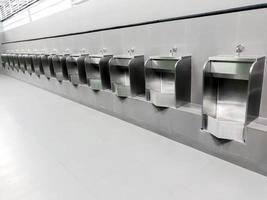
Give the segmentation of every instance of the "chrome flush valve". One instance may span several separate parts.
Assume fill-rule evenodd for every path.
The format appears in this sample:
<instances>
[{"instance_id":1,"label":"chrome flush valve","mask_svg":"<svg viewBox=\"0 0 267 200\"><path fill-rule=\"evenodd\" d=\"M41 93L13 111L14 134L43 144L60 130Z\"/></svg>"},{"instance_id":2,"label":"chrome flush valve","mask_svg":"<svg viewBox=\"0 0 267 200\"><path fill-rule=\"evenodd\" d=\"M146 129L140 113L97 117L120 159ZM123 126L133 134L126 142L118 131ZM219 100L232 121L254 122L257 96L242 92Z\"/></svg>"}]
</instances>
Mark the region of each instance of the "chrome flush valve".
<instances>
[{"instance_id":1,"label":"chrome flush valve","mask_svg":"<svg viewBox=\"0 0 267 200\"><path fill-rule=\"evenodd\" d=\"M86 48L82 48L80 51L81 54L85 54L86 52Z\"/></svg>"},{"instance_id":2,"label":"chrome flush valve","mask_svg":"<svg viewBox=\"0 0 267 200\"><path fill-rule=\"evenodd\" d=\"M133 55L135 51L135 50L136 49L132 48L128 50L128 54L131 55Z\"/></svg>"},{"instance_id":3,"label":"chrome flush valve","mask_svg":"<svg viewBox=\"0 0 267 200\"><path fill-rule=\"evenodd\" d=\"M55 47L52 51L52 54L57 54L57 49Z\"/></svg>"},{"instance_id":4,"label":"chrome flush valve","mask_svg":"<svg viewBox=\"0 0 267 200\"><path fill-rule=\"evenodd\" d=\"M100 54L102 54L102 55L106 53L108 51L106 50L108 49L104 48L100 50Z\"/></svg>"},{"instance_id":5,"label":"chrome flush valve","mask_svg":"<svg viewBox=\"0 0 267 200\"><path fill-rule=\"evenodd\" d=\"M178 50L176 46L172 47L170 50L170 54L172 57L176 55L178 51Z\"/></svg>"},{"instance_id":6,"label":"chrome flush valve","mask_svg":"<svg viewBox=\"0 0 267 200\"><path fill-rule=\"evenodd\" d=\"M240 56L240 54L244 51L245 47L243 45L239 44L240 45L237 45L235 50L236 54L236 56Z\"/></svg>"},{"instance_id":7,"label":"chrome flush valve","mask_svg":"<svg viewBox=\"0 0 267 200\"><path fill-rule=\"evenodd\" d=\"M66 48L64 51L64 53L65 55L69 55L71 51L69 48Z\"/></svg>"},{"instance_id":8,"label":"chrome flush valve","mask_svg":"<svg viewBox=\"0 0 267 200\"><path fill-rule=\"evenodd\" d=\"M43 48L45 49L42 49L42 53L44 54L47 53L47 49Z\"/></svg>"}]
</instances>

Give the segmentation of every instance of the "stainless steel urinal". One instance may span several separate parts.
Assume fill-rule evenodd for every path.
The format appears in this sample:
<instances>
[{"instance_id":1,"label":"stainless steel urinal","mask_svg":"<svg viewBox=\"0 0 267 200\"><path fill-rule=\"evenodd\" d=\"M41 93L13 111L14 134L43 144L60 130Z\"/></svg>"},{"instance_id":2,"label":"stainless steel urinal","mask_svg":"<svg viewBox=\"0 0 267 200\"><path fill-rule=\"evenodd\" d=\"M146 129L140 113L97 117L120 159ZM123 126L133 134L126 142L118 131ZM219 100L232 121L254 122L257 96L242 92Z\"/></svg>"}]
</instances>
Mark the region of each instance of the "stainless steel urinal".
<instances>
[{"instance_id":1,"label":"stainless steel urinal","mask_svg":"<svg viewBox=\"0 0 267 200\"><path fill-rule=\"evenodd\" d=\"M218 138L238 141L241 142L245 142L245 126L259 116L264 69L265 57L219 56L211 57L204 66L203 77L203 98L202 121L202 130L211 134Z\"/></svg>"},{"instance_id":2,"label":"stainless steel urinal","mask_svg":"<svg viewBox=\"0 0 267 200\"><path fill-rule=\"evenodd\" d=\"M67 57L66 62L67 66L68 76L73 85L86 84L87 82L86 74L85 69L85 62L84 64L85 57L89 54L72 54Z\"/></svg>"},{"instance_id":3,"label":"stainless steel urinal","mask_svg":"<svg viewBox=\"0 0 267 200\"><path fill-rule=\"evenodd\" d=\"M68 80L69 78L67 68L66 59L68 55L69 54L59 54L57 55L53 55L52 58L53 67L54 69L55 75L58 81L60 82L64 80Z\"/></svg>"},{"instance_id":4,"label":"stainless steel urinal","mask_svg":"<svg viewBox=\"0 0 267 200\"><path fill-rule=\"evenodd\" d=\"M101 54L99 55L90 55L85 58L85 66L87 82L91 89L96 90L112 89L111 88L110 78L109 69L109 62L112 57L112 55L105 55Z\"/></svg>"},{"instance_id":5,"label":"stainless steel urinal","mask_svg":"<svg viewBox=\"0 0 267 200\"><path fill-rule=\"evenodd\" d=\"M29 74L32 74L34 71L34 67L32 57L33 55L29 53L30 54L26 54L25 57L26 69Z\"/></svg>"},{"instance_id":6,"label":"stainless steel urinal","mask_svg":"<svg viewBox=\"0 0 267 200\"><path fill-rule=\"evenodd\" d=\"M8 66L8 54L4 53L5 54L1 54L1 57L2 67L5 68Z\"/></svg>"},{"instance_id":7,"label":"stainless steel urinal","mask_svg":"<svg viewBox=\"0 0 267 200\"><path fill-rule=\"evenodd\" d=\"M14 65L14 70L15 68L18 72L20 68L18 55L20 54L16 53L14 55L13 53Z\"/></svg>"},{"instance_id":8,"label":"stainless steel urinal","mask_svg":"<svg viewBox=\"0 0 267 200\"><path fill-rule=\"evenodd\" d=\"M40 75L44 74L43 67L42 68L41 54L37 53L33 53L35 54L32 54L32 58L34 69L35 74L39 77L40 77Z\"/></svg>"},{"instance_id":9,"label":"stainless steel urinal","mask_svg":"<svg viewBox=\"0 0 267 200\"><path fill-rule=\"evenodd\" d=\"M109 66L110 72L111 88L112 90L117 96L122 97L128 97L133 96L144 95L145 91L145 87L144 66L144 56L142 55L121 55L119 56L114 56L110 61Z\"/></svg>"},{"instance_id":10,"label":"stainless steel urinal","mask_svg":"<svg viewBox=\"0 0 267 200\"><path fill-rule=\"evenodd\" d=\"M191 56L173 57L153 56L155 57L150 57L146 63L145 67L146 89L146 97L148 101L159 107L178 107L187 103L190 102L191 94Z\"/></svg>"},{"instance_id":11,"label":"stainless steel urinal","mask_svg":"<svg viewBox=\"0 0 267 200\"><path fill-rule=\"evenodd\" d=\"M44 53L46 54L42 54L41 57L41 61L44 73L44 74L47 78L48 79L52 78L50 77L55 77L55 75L52 62L52 54Z\"/></svg>"}]
</instances>

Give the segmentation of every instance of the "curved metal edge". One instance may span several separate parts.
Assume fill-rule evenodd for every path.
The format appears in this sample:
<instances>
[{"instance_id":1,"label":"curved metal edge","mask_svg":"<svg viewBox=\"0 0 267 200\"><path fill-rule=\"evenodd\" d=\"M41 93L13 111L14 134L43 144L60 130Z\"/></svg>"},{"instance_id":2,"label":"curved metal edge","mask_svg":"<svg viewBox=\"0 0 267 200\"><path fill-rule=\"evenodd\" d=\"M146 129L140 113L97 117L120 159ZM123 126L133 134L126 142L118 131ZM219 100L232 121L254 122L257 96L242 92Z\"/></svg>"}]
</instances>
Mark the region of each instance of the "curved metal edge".
<instances>
[{"instance_id":1,"label":"curved metal edge","mask_svg":"<svg viewBox=\"0 0 267 200\"><path fill-rule=\"evenodd\" d=\"M148 80L147 73L149 72L147 72L149 68L148 66L151 65L152 59L153 58L148 58L145 62L144 67L145 81L145 97L147 101L150 101L150 92L148 92L147 84Z\"/></svg>"},{"instance_id":2,"label":"curved metal edge","mask_svg":"<svg viewBox=\"0 0 267 200\"><path fill-rule=\"evenodd\" d=\"M144 56L145 55L140 55L133 57L129 62L129 72L130 86L130 90L131 96L145 95L145 68L144 61L145 63Z\"/></svg>"},{"instance_id":3,"label":"curved metal edge","mask_svg":"<svg viewBox=\"0 0 267 200\"><path fill-rule=\"evenodd\" d=\"M176 71L175 76L175 94L176 108L181 106L187 103L190 103L191 101L191 56L187 56L185 57L181 57L181 59L176 62L175 67Z\"/></svg>"},{"instance_id":4,"label":"curved metal edge","mask_svg":"<svg viewBox=\"0 0 267 200\"><path fill-rule=\"evenodd\" d=\"M265 57L262 57L258 59L251 65L249 73L248 88L248 95L246 113L246 119L245 123L246 125L248 124L259 116L261 100L262 91L264 74L265 66Z\"/></svg>"},{"instance_id":5,"label":"curved metal edge","mask_svg":"<svg viewBox=\"0 0 267 200\"><path fill-rule=\"evenodd\" d=\"M78 57L77 60L77 64L78 74L79 80L81 84L87 84L87 80L86 76L85 65L84 58L85 60L86 55L82 55Z\"/></svg>"},{"instance_id":6,"label":"curved metal edge","mask_svg":"<svg viewBox=\"0 0 267 200\"><path fill-rule=\"evenodd\" d=\"M202 104L201 109L202 123L201 132L209 132L205 129L206 125L206 120L207 120L205 116L204 107L204 93L205 87L204 89L205 85L205 73L208 67L210 67L210 60L208 60L204 63L203 67L202 78Z\"/></svg>"},{"instance_id":7,"label":"curved metal edge","mask_svg":"<svg viewBox=\"0 0 267 200\"><path fill-rule=\"evenodd\" d=\"M111 89L111 83L109 69L109 63L110 59L114 56L112 55L108 56L105 56L100 59L99 64L100 76L102 84L103 89Z\"/></svg>"}]
</instances>

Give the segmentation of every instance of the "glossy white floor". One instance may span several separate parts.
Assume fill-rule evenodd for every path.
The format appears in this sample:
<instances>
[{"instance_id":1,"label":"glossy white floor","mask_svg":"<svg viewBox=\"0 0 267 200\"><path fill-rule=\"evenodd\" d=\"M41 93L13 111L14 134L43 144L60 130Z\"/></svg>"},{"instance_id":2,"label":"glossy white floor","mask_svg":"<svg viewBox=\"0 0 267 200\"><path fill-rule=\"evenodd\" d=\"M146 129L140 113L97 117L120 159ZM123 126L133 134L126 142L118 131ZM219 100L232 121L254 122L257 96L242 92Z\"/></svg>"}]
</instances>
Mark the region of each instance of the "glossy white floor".
<instances>
[{"instance_id":1,"label":"glossy white floor","mask_svg":"<svg viewBox=\"0 0 267 200\"><path fill-rule=\"evenodd\" d=\"M262 200L267 200L267 177L262 176L160 136L154 133L78 104L22 82L0 74L0 200L7 200L95 200L171 200L184 199L189 200L193 199L218 200L249 200L253 199Z\"/></svg>"}]
</instances>

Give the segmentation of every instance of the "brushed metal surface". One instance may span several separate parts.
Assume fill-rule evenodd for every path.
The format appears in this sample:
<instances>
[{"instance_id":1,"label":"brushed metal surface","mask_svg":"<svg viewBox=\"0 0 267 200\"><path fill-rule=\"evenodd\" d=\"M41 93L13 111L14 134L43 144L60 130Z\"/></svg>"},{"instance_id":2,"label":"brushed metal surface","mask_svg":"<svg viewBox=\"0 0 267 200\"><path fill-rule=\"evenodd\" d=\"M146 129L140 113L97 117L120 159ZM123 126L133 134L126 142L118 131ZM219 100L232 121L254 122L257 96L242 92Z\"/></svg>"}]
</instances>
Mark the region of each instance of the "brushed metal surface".
<instances>
[{"instance_id":1,"label":"brushed metal surface","mask_svg":"<svg viewBox=\"0 0 267 200\"><path fill-rule=\"evenodd\" d=\"M32 57L34 69L35 74L38 76L41 76L39 75L44 74L44 72L41 59L41 54L33 54Z\"/></svg>"},{"instance_id":2,"label":"brushed metal surface","mask_svg":"<svg viewBox=\"0 0 267 200\"><path fill-rule=\"evenodd\" d=\"M52 62L55 74L56 77L58 81L68 80L69 79L68 74L66 62L66 59L67 55L53 55L52 58Z\"/></svg>"},{"instance_id":3,"label":"brushed metal surface","mask_svg":"<svg viewBox=\"0 0 267 200\"><path fill-rule=\"evenodd\" d=\"M14 69L14 54L9 54L9 69L10 67L13 71Z\"/></svg>"},{"instance_id":4,"label":"brushed metal surface","mask_svg":"<svg viewBox=\"0 0 267 200\"><path fill-rule=\"evenodd\" d=\"M191 56L185 56L177 58L175 57L158 56L154 56L149 58L145 65L146 93L146 99L156 106L161 107L178 107L187 103L190 102L191 94Z\"/></svg>"},{"instance_id":5,"label":"brushed metal surface","mask_svg":"<svg viewBox=\"0 0 267 200\"><path fill-rule=\"evenodd\" d=\"M111 88L114 93L118 96L125 97L129 96L133 96L144 95L145 93L145 87L144 64L144 56L142 55L128 56L130 55L122 55L118 56L114 56L114 57L110 59L109 66L111 84Z\"/></svg>"},{"instance_id":6,"label":"brushed metal surface","mask_svg":"<svg viewBox=\"0 0 267 200\"><path fill-rule=\"evenodd\" d=\"M91 89L99 91L98 90L104 89L103 88L103 86L100 78L95 78L97 79L92 78L90 79L88 79L88 84L89 84Z\"/></svg>"},{"instance_id":7,"label":"brushed metal surface","mask_svg":"<svg viewBox=\"0 0 267 200\"><path fill-rule=\"evenodd\" d=\"M94 90L109 89L111 89L110 77L109 68L109 62L112 57L112 55L90 55L85 58L85 66L86 76L88 81L88 85Z\"/></svg>"},{"instance_id":8,"label":"brushed metal surface","mask_svg":"<svg viewBox=\"0 0 267 200\"><path fill-rule=\"evenodd\" d=\"M8 63L8 54L1 54L1 61L3 68L7 67Z\"/></svg>"},{"instance_id":9,"label":"brushed metal surface","mask_svg":"<svg viewBox=\"0 0 267 200\"><path fill-rule=\"evenodd\" d=\"M218 79L217 94L217 99L216 114L218 119L234 121L245 123L246 119L247 96L248 92L248 85L247 81L242 80L224 79Z\"/></svg>"},{"instance_id":10,"label":"brushed metal surface","mask_svg":"<svg viewBox=\"0 0 267 200\"><path fill-rule=\"evenodd\" d=\"M32 74L34 71L34 67L32 58L32 54L26 54L25 57L26 69L29 74Z\"/></svg>"},{"instance_id":11,"label":"brushed metal surface","mask_svg":"<svg viewBox=\"0 0 267 200\"><path fill-rule=\"evenodd\" d=\"M44 73L44 74L48 80L49 79L52 77L55 77L55 75L52 62L52 55L48 54L45 54L41 55L41 60Z\"/></svg>"},{"instance_id":12,"label":"brushed metal surface","mask_svg":"<svg viewBox=\"0 0 267 200\"><path fill-rule=\"evenodd\" d=\"M85 57L88 55L84 54L73 54L68 56L67 55L66 62L67 70L70 81L74 84L72 85L86 84L87 82L85 67L85 61L84 63Z\"/></svg>"},{"instance_id":13,"label":"brushed metal surface","mask_svg":"<svg viewBox=\"0 0 267 200\"><path fill-rule=\"evenodd\" d=\"M23 55L22 53L18 55L18 57L20 69L23 73L26 71L26 63L25 59L24 54Z\"/></svg>"},{"instance_id":14,"label":"brushed metal surface","mask_svg":"<svg viewBox=\"0 0 267 200\"><path fill-rule=\"evenodd\" d=\"M250 122L259 116L259 111L260 105L265 57L253 57L255 58L247 57L222 57L218 56L218 60L214 57L210 58L208 62L204 65L203 76L203 96L202 119L202 129L207 132L210 133L219 138L239 141L240 142L245 142L246 137L245 132L246 134L245 128Z\"/></svg>"},{"instance_id":15,"label":"brushed metal surface","mask_svg":"<svg viewBox=\"0 0 267 200\"><path fill-rule=\"evenodd\" d=\"M20 68L19 64L18 55L16 52L16 55L15 53L13 57L14 61L14 70L15 68L18 72Z\"/></svg>"},{"instance_id":16,"label":"brushed metal surface","mask_svg":"<svg viewBox=\"0 0 267 200\"><path fill-rule=\"evenodd\" d=\"M131 90L130 85L126 85L125 83L112 83L112 90L117 96L122 97L127 97L131 96Z\"/></svg>"},{"instance_id":17,"label":"brushed metal surface","mask_svg":"<svg viewBox=\"0 0 267 200\"><path fill-rule=\"evenodd\" d=\"M259 117L260 113L260 108L261 104L260 104L262 96L263 88L263 83L265 67L265 57L258 59L256 63L255 61L252 66L250 71L249 88L247 110L247 114L246 112L247 117L246 118L247 124Z\"/></svg>"},{"instance_id":18,"label":"brushed metal surface","mask_svg":"<svg viewBox=\"0 0 267 200\"><path fill-rule=\"evenodd\" d=\"M234 63L228 62L218 62L214 61L216 62L211 62L211 68L210 72L212 73L223 74L240 75L242 75L248 78L249 77L249 73L251 65L251 63L247 63L243 62L243 63L238 62Z\"/></svg>"},{"instance_id":19,"label":"brushed metal surface","mask_svg":"<svg viewBox=\"0 0 267 200\"><path fill-rule=\"evenodd\" d=\"M176 104L175 97L175 93L169 92L169 93L161 91L156 91L152 89L149 92L150 99L151 103L158 107L174 107Z\"/></svg>"}]
</instances>

